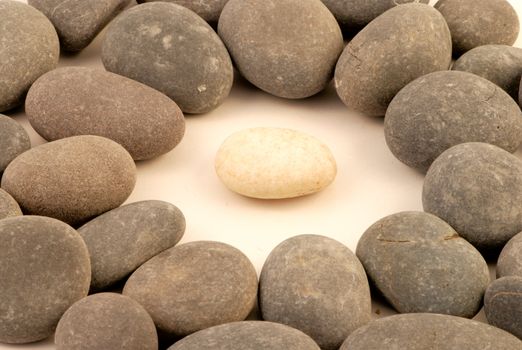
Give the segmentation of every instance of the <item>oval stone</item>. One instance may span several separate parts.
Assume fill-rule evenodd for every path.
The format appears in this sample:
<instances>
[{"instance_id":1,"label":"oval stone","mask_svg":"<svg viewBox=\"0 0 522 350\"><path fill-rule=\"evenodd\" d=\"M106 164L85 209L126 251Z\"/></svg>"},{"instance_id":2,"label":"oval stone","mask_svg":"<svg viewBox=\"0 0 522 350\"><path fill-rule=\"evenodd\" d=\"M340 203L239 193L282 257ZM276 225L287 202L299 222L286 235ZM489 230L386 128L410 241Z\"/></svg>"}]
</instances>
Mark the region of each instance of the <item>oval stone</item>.
<instances>
[{"instance_id":1,"label":"oval stone","mask_svg":"<svg viewBox=\"0 0 522 350\"><path fill-rule=\"evenodd\" d=\"M484 302L485 315L489 323L494 326L504 330L522 339L522 277L514 276L503 277L494 281L488 288L485 293Z\"/></svg>"},{"instance_id":2,"label":"oval stone","mask_svg":"<svg viewBox=\"0 0 522 350\"><path fill-rule=\"evenodd\" d=\"M517 103L503 90L488 80L466 72L444 71L428 74L410 83L397 94L387 109L384 126L386 142L393 155L407 165L425 172L436 158L450 147L467 142L483 142L492 144L514 153L522 142L522 113Z\"/></svg>"},{"instance_id":3,"label":"oval stone","mask_svg":"<svg viewBox=\"0 0 522 350\"><path fill-rule=\"evenodd\" d=\"M30 139L28 134L20 124L11 118L0 114L0 174L3 172L10 162L20 154L30 149L31 145Z\"/></svg>"},{"instance_id":4,"label":"oval stone","mask_svg":"<svg viewBox=\"0 0 522 350\"><path fill-rule=\"evenodd\" d=\"M125 149L115 142L102 137L89 135L72 137L40 145L18 156L6 169L2 178L1 187L12 195L26 213L31 214L53 217L71 224L80 224L94 216L99 215L120 205L126 200L133 190L136 180L136 167L130 155Z\"/></svg>"},{"instance_id":5,"label":"oval stone","mask_svg":"<svg viewBox=\"0 0 522 350\"><path fill-rule=\"evenodd\" d=\"M168 97L149 87L133 80L103 70L81 67L66 67L51 71L39 78L30 89L26 101L26 112L32 127L45 139L51 141L78 135L96 135L106 137L121 144L135 160L149 159L166 153L173 149L183 138L185 127L183 114L177 105Z\"/></svg>"},{"instance_id":6,"label":"oval stone","mask_svg":"<svg viewBox=\"0 0 522 350\"><path fill-rule=\"evenodd\" d=\"M356 256L344 245L330 238L314 235L301 235L286 240L273 249L264 264L260 278L260 310L264 320L281 323L300 330L314 339L321 349L330 350L337 350L348 335L371 320L371 304L370 291L365 271Z\"/></svg>"},{"instance_id":7,"label":"oval stone","mask_svg":"<svg viewBox=\"0 0 522 350\"><path fill-rule=\"evenodd\" d=\"M507 243L502 250L499 256L496 267L496 271L497 277L516 276L522 277L522 233L519 233L511 239Z\"/></svg>"},{"instance_id":8,"label":"oval stone","mask_svg":"<svg viewBox=\"0 0 522 350\"><path fill-rule=\"evenodd\" d=\"M10 194L0 188L0 220L5 218L17 216L21 216L22 212L18 204Z\"/></svg>"},{"instance_id":9,"label":"oval stone","mask_svg":"<svg viewBox=\"0 0 522 350\"><path fill-rule=\"evenodd\" d=\"M106 288L127 276L148 260L179 242L185 232L185 219L181 211L170 203L152 200L129 204L112 210L94 219L78 229L88 248L91 260L92 271L91 290L98 290Z\"/></svg>"},{"instance_id":10,"label":"oval stone","mask_svg":"<svg viewBox=\"0 0 522 350\"><path fill-rule=\"evenodd\" d=\"M87 249L83 241L76 231L65 223L51 218L32 216L23 216L0 220L0 274L2 281L0 285L0 343L28 343L47 338L52 334L61 316L73 303L87 295L90 282L90 265Z\"/></svg>"},{"instance_id":11,"label":"oval stone","mask_svg":"<svg viewBox=\"0 0 522 350\"><path fill-rule=\"evenodd\" d=\"M187 8L171 3L155 2L136 6L126 11L109 26L102 46L102 61L107 70L141 82L162 92L175 101L185 113L207 113L220 105L229 94L233 81L233 69L230 57L222 41L210 26L203 19Z\"/></svg>"},{"instance_id":12,"label":"oval stone","mask_svg":"<svg viewBox=\"0 0 522 350\"><path fill-rule=\"evenodd\" d=\"M158 1L162 1L174 3L185 7L193 11L205 20L212 23L217 23L223 8L228 1L229 0L138 0L138 3L153 2Z\"/></svg>"},{"instance_id":13,"label":"oval stone","mask_svg":"<svg viewBox=\"0 0 522 350\"><path fill-rule=\"evenodd\" d=\"M300 132L288 129L272 128L254 128L237 132L226 139L217 152L215 163L215 168L218 176L227 188L242 195L255 198L270 199L288 198L302 196L320 191L332 183L336 175L337 169L335 159L327 146L316 138ZM292 158L292 162L287 161Z\"/></svg>"},{"instance_id":14,"label":"oval stone","mask_svg":"<svg viewBox=\"0 0 522 350\"><path fill-rule=\"evenodd\" d=\"M451 61L451 39L448 27L440 13L428 5L417 3L413 3L394 7L377 18L356 35L345 48L337 64L335 72L335 84L338 95L348 107L365 114L373 116L383 116L389 104L395 95L406 85L417 78L432 72L449 69Z\"/></svg>"}]
</instances>

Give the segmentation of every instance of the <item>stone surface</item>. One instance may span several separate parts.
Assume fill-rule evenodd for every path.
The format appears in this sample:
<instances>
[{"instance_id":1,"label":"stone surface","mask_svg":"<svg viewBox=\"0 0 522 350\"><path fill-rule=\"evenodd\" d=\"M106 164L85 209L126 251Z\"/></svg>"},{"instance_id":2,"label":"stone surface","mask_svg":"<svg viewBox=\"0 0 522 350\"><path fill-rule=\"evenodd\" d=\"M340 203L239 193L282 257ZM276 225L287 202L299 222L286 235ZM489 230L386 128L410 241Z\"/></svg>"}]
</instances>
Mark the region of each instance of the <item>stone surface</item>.
<instances>
[{"instance_id":1,"label":"stone surface","mask_svg":"<svg viewBox=\"0 0 522 350\"><path fill-rule=\"evenodd\" d=\"M275 199L297 197L317 192L322 190L334 181L337 171L336 162L329 148L323 143L314 137L294 130L275 128L253 128L240 131L233 134L226 139L217 152L215 163L216 173L226 187L233 191L248 197L267 199ZM287 161L292 158L292 162Z\"/></svg>"},{"instance_id":2,"label":"stone surface","mask_svg":"<svg viewBox=\"0 0 522 350\"><path fill-rule=\"evenodd\" d=\"M344 245L330 238L314 235L302 235L287 239L273 249L265 262L260 276L259 299L262 318L267 321L282 323L302 331L314 339L322 349L337 350L350 333L367 323L371 320L371 301L368 281L363 267L355 255Z\"/></svg>"},{"instance_id":3,"label":"stone surface","mask_svg":"<svg viewBox=\"0 0 522 350\"><path fill-rule=\"evenodd\" d=\"M126 200L133 190L136 180L136 167L129 153L122 147L113 141L102 137L94 136L76 136L40 145L18 156L6 169L2 178L1 187L12 195L26 213L31 214L53 217L71 224L80 224L92 217L119 206Z\"/></svg>"},{"instance_id":4,"label":"stone surface","mask_svg":"<svg viewBox=\"0 0 522 350\"><path fill-rule=\"evenodd\" d=\"M259 88L276 96L294 99L309 97L323 90L331 80L335 64L343 48L343 38L338 24L333 16L321 2L316 0L230 0L224 8L219 20L218 29L219 34L225 43L239 71L246 79Z\"/></svg>"},{"instance_id":5,"label":"stone surface","mask_svg":"<svg viewBox=\"0 0 522 350\"><path fill-rule=\"evenodd\" d=\"M4 0L0 2L0 41L3 45L0 45L0 113L18 106L22 103L28 89L37 78L46 72L55 68L58 63L60 47L58 37L52 24L43 14L32 7L17 1Z\"/></svg>"},{"instance_id":6,"label":"stone surface","mask_svg":"<svg viewBox=\"0 0 522 350\"><path fill-rule=\"evenodd\" d=\"M209 328L193 334L183 339L171 346L168 350L257 350L318 350L320 349L312 339L303 333L290 327L277 323L258 321L244 321L242 322L235 322Z\"/></svg>"},{"instance_id":7,"label":"stone surface","mask_svg":"<svg viewBox=\"0 0 522 350\"><path fill-rule=\"evenodd\" d=\"M137 301L149 312L159 330L166 334L177 336L184 336L206 328L225 323L244 320L253 308L257 298L257 274L252 264L245 255L235 248L223 243L204 241L199 241L176 246L167 250L146 262L132 274L125 285L123 293Z\"/></svg>"},{"instance_id":8,"label":"stone surface","mask_svg":"<svg viewBox=\"0 0 522 350\"><path fill-rule=\"evenodd\" d=\"M458 55L479 46L490 44L513 45L517 39L520 25L518 17L516 12L507 0L440 0L435 4L435 8L443 15L447 22L451 32L454 53Z\"/></svg>"},{"instance_id":9,"label":"stone surface","mask_svg":"<svg viewBox=\"0 0 522 350\"><path fill-rule=\"evenodd\" d=\"M112 0L96 1L74 0L28 0L28 4L36 8L48 17L54 26L58 34L62 48L67 51L79 51L88 46L98 33L119 13L130 3L130 0Z\"/></svg>"},{"instance_id":10,"label":"stone surface","mask_svg":"<svg viewBox=\"0 0 522 350\"><path fill-rule=\"evenodd\" d=\"M482 250L496 250L503 247L509 239L522 230L522 209L519 205L522 201L522 161L515 156L495 146L483 143L466 143L449 148L437 158L428 171L424 182L422 198L424 210L441 218L448 223L464 238L476 247Z\"/></svg>"},{"instance_id":11,"label":"stone surface","mask_svg":"<svg viewBox=\"0 0 522 350\"><path fill-rule=\"evenodd\" d=\"M161 1L169 2L183 6L197 13L201 17L208 22L217 23L222 10L228 1L229 0L138 0L138 3L150 2Z\"/></svg>"},{"instance_id":12,"label":"stone surface","mask_svg":"<svg viewBox=\"0 0 522 350\"><path fill-rule=\"evenodd\" d=\"M40 77L29 90L26 101L26 112L32 127L45 139L51 141L77 135L96 135L105 137L117 142L127 149L135 160L149 159L167 153L179 144L184 135L185 125L183 114L177 105L170 98L147 86L127 78L103 70L81 67L66 67L54 70Z\"/></svg>"},{"instance_id":13,"label":"stone surface","mask_svg":"<svg viewBox=\"0 0 522 350\"><path fill-rule=\"evenodd\" d=\"M73 303L87 295L90 282L90 265L87 249L82 239L74 229L62 222L51 218L31 216L23 216L0 220L0 274L2 281L0 285L0 343L28 343L46 338L52 334L61 316Z\"/></svg>"},{"instance_id":14,"label":"stone surface","mask_svg":"<svg viewBox=\"0 0 522 350\"><path fill-rule=\"evenodd\" d=\"M432 72L449 69L451 61L451 39L448 27L440 13L428 5L418 3L401 5L393 8L377 18L356 35L345 48L337 64L335 72L335 86L338 94L342 101L350 108L371 116L383 116L389 104L395 95L406 85L417 78Z\"/></svg>"},{"instance_id":15,"label":"stone surface","mask_svg":"<svg viewBox=\"0 0 522 350\"><path fill-rule=\"evenodd\" d=\"M426 172L431 164L442 152L455 145L467 142L483 142L492 144L514 153L522 142L522 114L518 105L506 92L491 82L478 76L465 72L443 71L429 74L410 83L397 94L387 109L384 126L386 142L392 153L401 161L409 166Z\"/></svg>"},{"instance_id":16,"label":"stone surface","mask_svg":"<svg viewBox=\"0 0 522 350\"><path fill-rule=\"evenodd\" d=\"M374 321L354 332L344 343L340 350L376 350L389 349L412 350L475 350L479 349L498 350L514 350L522 349L522 342L507 332L483 323L453 316L432 314L407 314L387 317Z\"/></svg>"},{"instance_id":17,"label":"stone surface","mask_svg":"<svg viewBox=\"0 0 522 350\"><path fill-rule=\"evenodd\" d=\"M18 204L10 194L0 188L0 220L5 218L17 216L21 216L22 212Z\"/></svg>"},{"instance_id":18,"label":"stone surface","mask_svg":"<svg viewBox=\"0 0 522 350\"><path fill-rule=\"evenodd\" d=\"M92 271L91 290L97 290L104 289L127 276L148 260L179 242L185 232L185 219L181 211L170 203L154 200L150 200L129 204L112 210L94 219L78 229L88 248L91 260Z\"/></svg>"},{"instance_id":19,"label":"stone surface","mask_svg":"<svg viewBox=\"0 0 522 350\"><path fill-rule=\"evenodd\" d=\"M358 243L356 252L372 282L397 311L404 313L418 313L422 312L444 314L472 318L482 306L482 299L489 282L489 273L486 261L474 247L458 235L447 223L432 215L421 212L402 212L385 217L378 221L365 231Z\"/></svg>"},{"instance_id":20,"label":"stone surface","mask_svg":"<svg viewBox=\"0 0 522 350\"><path fill-rule=\"evenodd\" d=\"M29 136L23 127L17 122L9 117L0 114L0 175L10 162L20 154L30 149L31 147Z\"/></svg>"},{"instance_id":21,"label":"stone surface","mask_svg":"<svg viewBox=\"0 0 522 350\"><path fill-rule=\"evenodd\" d=\"M488 287L484 298L485 312L488 322L492 325L509 332L522 340L522 277L514 276L500 278L496 280Z\"/></svg>"},{"instance_id":22,"label":"stone surface","mask_svg":"<svg viewBox=\"0 0 522 350\"><path fill-rule=\"evenodd\" d=\"M229 94L233 81L233 69L230 57L222 41L207 23L193 12L184 7L175 4L162 2L154 2L134 7L126 11L109 26L102 46L102 61L107 70L141 82L162 92L174 100L185 113L207 113L220 105Z\"/></svg>"},{"instance_id":23,"label":"stone surface","mask_svg":"<svg viewBox=\"0 0 522 350\"><path fill-rule=\"evenodd\" d=\"M154 323L143 307L129 297L114 293L101 293L92 295L77 302L68 309L58 323L55 336L56 350L84 350L107 349L136 350L158 350L158 341Z\"/></svg>"},{"instance_id":24,"label":"stone surface","mask_svg":"<svg viewBox=\"0 0 522 350\"><path fill-rule=\"evenodd\" d=\"M497 277L515 276L522 277L522 233L519 233L511 239L508 242L504 247L501 252L497 262L496 269Z\"/></svg>"}]
</instances>

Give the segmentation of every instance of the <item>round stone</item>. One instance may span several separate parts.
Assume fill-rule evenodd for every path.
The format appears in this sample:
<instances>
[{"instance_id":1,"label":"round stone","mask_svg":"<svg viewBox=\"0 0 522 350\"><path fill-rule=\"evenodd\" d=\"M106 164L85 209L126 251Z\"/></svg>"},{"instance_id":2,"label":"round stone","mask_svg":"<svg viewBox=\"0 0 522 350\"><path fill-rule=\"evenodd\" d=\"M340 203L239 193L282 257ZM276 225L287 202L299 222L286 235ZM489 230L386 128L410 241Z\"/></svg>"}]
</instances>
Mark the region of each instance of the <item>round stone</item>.
<instances>
[{"instance_id":1,"label":"round stone","mask_svg":"<svg viewBox=\"0 0 522 350\"><path fill-rule=\"evenodd\" d=\"M497 277L515 276L522 277L522 233L519 233L511 239L507 243L502 250L498 259L496 267L496 271Z\"/></svg>"},{"instance_id":2,"label":"round stone","mask_svg":"<svg viewBox=\"0 0 522 350\"><path fill-rule=\"evenodd\" d=\"M228 1L229 0L136 0L140 3L162 1L174 3L185 7L193 11L205 20L212 23L217 23L223 8Z\"/></svg>"},{"instance_id":3,"label":"round stone","mask_svg":"<svg viewBox=\"0 0 522 350\"><path fill-rule=\"evenodd\" d=\"M5 169L9 163L19 155L31 148L31 143L28 134L22 126L14 120L9 117L0 114L0 175Z\"/></svg>"},{"instance_id":4,"label":"round stone","mask_svg":"<svg viewBox=\"0 0 522 350\"><path fill-rule=\"evenodd\" d=\"M225 6L219 20L218 29L219 34L225 43L240 73L255 86L273 95L286 98L296 99L309 97L323 90L331 80L335 64L343 48L343 40L341 31L335 18L321 2L316 0L230 0Z\"/></svg>"},{"instance_id":5,"label":"round stone","mask_svg":"<svg viewBox=\"0 0 522 350\"><path fill-rule=\"evenodd\" d=\"M0 189L0 220L5 218L17 216L21 216L22 212L18 204L11 195L4 190Z\"/></svg>"},{"instance_id":6,"label":"round stone","mask_svg":"<svg viewBox=\"0 0 522 350\"><path fill-rule=\"evenodd\" d=\"M486 291L484 299L485 313L487 319L490 324L506 331L522 339L522 277L514 276L500 278L496 280L490 285Z\"/></svg>"}]
</instances>

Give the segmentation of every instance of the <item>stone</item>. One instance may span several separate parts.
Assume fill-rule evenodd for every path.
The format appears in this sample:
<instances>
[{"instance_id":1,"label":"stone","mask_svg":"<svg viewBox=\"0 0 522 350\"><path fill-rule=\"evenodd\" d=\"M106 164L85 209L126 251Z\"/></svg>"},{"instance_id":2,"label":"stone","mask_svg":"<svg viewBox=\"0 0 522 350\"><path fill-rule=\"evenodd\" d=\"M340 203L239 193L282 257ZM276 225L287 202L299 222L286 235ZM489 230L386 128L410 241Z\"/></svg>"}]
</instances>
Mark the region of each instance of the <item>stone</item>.
<instances>
[{"instance_id":1,"label":"stone","mask_svg":"<svg viewBox=\"0 0 522 350\"><path fill-rule=\"evenodd\" d=\"M467 72L442 71L429 74L415 80L402 89L394 98L387 109L384 124L386 143L395 157L405 164L424 172L442 152L455 145L467 142L481 142L493 144L512 153L516 151L522 142L522 113L517 103L503 90L488 80Z\"/></svg>"},{"instance_id":2,"label":"stone","mask_svg":"<svg viewBox=\"0 0 522 350\"><path fill-rule=\"evenodd\" d=\"M127 78L103 70L81 67L65 67L48 72L37 80L30 89L26 101L26 112L32 127L45 139L51 141L78 135L96 135L108 138L122 145L131 155L136 160L150 159L171 151L182 140L185 130L185 122L183 114L174 101L159 92L145 85Z\"/></svg>"},{"instance_id":3,"label":"stone","mask_svg":"<svg viewBox=\"0 0 522 350\"><path fill-rule=\"evenodd\" d=\"M34 342L49 337L53 332L61 316L73 303L87 295L90 282L90 266L87 248L78 233L67 224L51 218L32 216L22 216L0 220L0 275L2 279L0 286L0 342L13 344Z\"/></svg>"},{"instance_id":4,"label":"stone","mask_svg":"<svg viewBox=\"0 0 522 350\"><path fill-rule=\"evenodd\" d=\"M363 265L371 281L396 310L402 313L438 313L470 318L476 315L481 307L484 293L490 281L487 263L478 251L445 222L433 215L422 212L402 212L385 217L378 221L365 231L358 243L356 253Z\"/></svg>"},{"instance_id":5,"label":"stone","mask_svg":"<svg viewBox=\"0 0 522 350\"><path fill-rule=\"evenodd\" d=\"M501 277L514 276L522 277L522 233L518 233L511 239L508 242L504 247L499 255L496 267L496 271L497 277Z\"/></svg>"},{"instance_id":6,"label":"stone","mask_svg":"<svg viewBox=\"0 0 522 350\"><path fill-rule=\"evenodd\" d=\"M25 213L53 217L73 225L78 225L93 217L120 206L130 195L136 182L136 167L129 153L121 146L115 142L102 137L89 135L72 137L40 145L20 155L11 162L4 172L0 186L14 197Z\"/></svg>"},{"instance_id":7,"label":"stone","mask_svg":"<svg viewBox=\"0 0 522 350\"><path fill-rule=\"evenodd\" d=\"M244 196L265 199L276 199L298 197L321 191L334 181L337 171L336 162L330 150L324 143L312 136L294 130L277 128L253 128L243 130L233 134L226 139L218 150L215 161L215 167L217 175L227 188ZM287 161L292 158L292 162Z\"/></svg>"},{"instance_id":8,"label":"stone","mask_svg":"<svg viewBox=\"0 0 522 350\"><path fill-rule=\"evenodd\" d=\"M345 246L337 241L323 236L313 235L302 235L287 239L273 249L264 264L260 278L259 293L260 311L264 320L285 324L300 330L311 337L323 350L337 350L350 333L369 322L371 318L371 302L369 284L363 267L355 255Z\"/></svg>"},{"instance_id":9,"label":"stone","mask_svg":"<svg viewBox=\"0 0 522 350\"><path fill-rule=\"evenodd\" d=\"M0 220L6 218L10 217L21 216L22 212L18 204L10 194L0 188Z\"/></svg>"},{"instance_id":10,"label":"stone","mask_svg":"<svg viewBox=\"0 0 522 350\"><path fill-rule=\"evenodd\" d=\"M0 114L0 175L11 161L19 155L31 148L31 144L28 133L25 130L20 124L10 117Z\"/></svg>"},{"instance_id":11,"label":"stone","mask_svg":"<svg viewBox=\"0 0 522 350\"><path fill-rule=\"evenodd\" d=\"M390 349L413 350L427 349L434 350L475 350L479 349L498 350L509 350L522 349L522 342L507 332L480 322L453 316L433 314L421 314L414 314L396 315L376 320L352 333L339 350L375 350Z\"/></svg>"},{"instance_id":12,"label":"stone","mask_svg":"<svg viewBox=\"0 0 522 350\"><path fill-rule=\"evenodd\" d=\"M201 17L208 22L213 23L217 23L223 8L229 0L138 0L138 3L161 1L169 2L183 6L195 12Z\"/></svg>"},{"instance_id":13,"label":"stone","mask_svg":"<svg viewBox=\"0 0 522 350\"><path fill-rule=\"evenodd\" d=\"M481 250L487 252L493 252L504 246L511 238L522 230L522 208L519 204L522 200L522 161L515 156L502 149L492 145L472 142L454 146L443 153L437 158L428 171L424 181L422 199L424 210L441 218L453 227L462 237Z\"/></svg>"},{"instance_id":14,"label":"stone","mask_svg":"<svg viewBox=\"0 0 522 350\"><path fill-rule=\"evenodd\" d=\"M356 35L345 48L337 64L335 71L335 85L337 93L343 102L350 108L370 116L383 116L389 104L397 93L406 85L417 78L432 72L449 69L451 61L451 39L448 27L441 14L429 5L418 3L413 3L394 7L378 17Z\"/></svg>"},{"instance_id":15,"label":"stone","mask_svg":"<svg viewBox=\"0 0 522 350\"><path fill-rule=\"evenodd\" d=\"M244 320L253 308L257 298L257 275L254 267L245 255L234 247L219 242L199 241L176 246L165 251L148 261L135 271L126 282L123 293L137 301L149 312L159 331L163 334L174 336L185 336L200 330L221 324Z\"/></svg>"},{"instance_id":16,"label":"stone","mask_svg":"<svg viewBox=\"0 0 522 350\"><path fill-rule=\"evenodd\" d=\"M17 1L5 0L0 2L0 41L3 45L0 45L0 79L0 112L6 111L22 104L26 93L31 85L38 77L57 66L60 52L59 39L51 22L40 12L32 7Z\"/></svg>"},{"instance_id":17,"label":"stone","mask_svg":"<svg viewBox=\"0 0 522 350\"><path fill-rule=\"evenodd\" d=\"M439 0L434 6L444 17L450 29L453 45L453 50L456 55L462 54L476 47L490 44L509 45L513 45L517 39L520 27L518 16L515 10L507 0Z\"/></svg>"},{"instance_id":18,"label":"stone","mask_svg":"<svg viewBox=\"0 0 522 350\"><path fill-rule=\"evenodd\" d=\"M229 94L233 81L233 66L229 55L222 41L206 21L187 8L172 3L154 2L136 6L126 11L109 25L102 47L102 61L107 70L143 83L165 94L175 101L183 112L196 114L209 112L222 104Z\"/></svg>"},{"instance_id":19,"label":"stone","mask_svg":"<svg viewBox=\"0 0 522 350\"><path fill-rule=\"evenodd\" d=\"M65 312L57 326L55 337L56 350L84 350L107 349L142 350L158 350L158 340L155 327L151 318L142 306L130 298L117 293L102 293L89 296L75 303Z\"/></svg>"},{"instance_id":20,"label":"stone","mask_svg":"<svg viewBox=\"0 0 522 350\"><path fill-rule=\"evenodd\" d=\"M181 240L185 230L185 219L181 211L170 203L154 200L148 200L125 205L105 213L82 226L78 230L85 242L89 251L92 269L91 290L103 290L126 277L151 258L165 250L172 247Z\"/></svg>"},{"instance_id":21,"label":"stone","mask_svg":"<svg viewBox=\"0 0 522 350\"><path fill-rule=\"evenodd\" d=\"M226 45L240 73L251 83L262 90L276 96L291 99L300 99L314 95L323 90L331 80L336 62L343 48L343 38L338 24L331 12L318 0L230 0L224 7L218 23L218 32Z\"/></svg>"},{"instance_id":22,"label":"stone","mask_svg":"<svg viewBox=\"0 0 522 350\"><path fill-rule=\"evenodd\" d=\"M287 326L277 323L258 321L245 321L241 322L234 322L205 329L188 336L171 346L168 350L243 350L247 349L264 350L318 350L320 349L312 339L302 332Z\"/></svg>"},{"instance_id":23,"label":"stone","mask_svg":"<svg viewBox=\"0 0 522 350\"><path fill-rule=\"evenodd\" d=\"M130 3L130 0L112 0L96 1L74 0L28 0L28 4L34 7L47 16L54 26L58 34L62 48L67 51L75 52L80 51L89 45L100 31L118 14Z\"/></svg>"},{"instance_id":24,"label":"stone","mask_svg":"<svg viewBox=\"0 0 522 350\"><path fill-rule=\"evenodd\" d=\"M485 313L487 319L490 324L506 331L522 339L522 277L514 276L500 278L492 282L486 291L484 299Z\"/></svg>"}]
</instances>

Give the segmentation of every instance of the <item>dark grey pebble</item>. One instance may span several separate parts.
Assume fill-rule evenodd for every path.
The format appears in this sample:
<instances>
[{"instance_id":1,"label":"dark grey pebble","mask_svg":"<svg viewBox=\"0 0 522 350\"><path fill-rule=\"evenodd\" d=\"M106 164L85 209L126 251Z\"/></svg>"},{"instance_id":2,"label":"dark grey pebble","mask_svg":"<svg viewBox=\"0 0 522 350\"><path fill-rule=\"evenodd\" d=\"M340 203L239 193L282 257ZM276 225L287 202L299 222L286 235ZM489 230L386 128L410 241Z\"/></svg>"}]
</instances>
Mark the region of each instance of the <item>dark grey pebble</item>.
<instances>
[{"instance_id":1,"label":"dark grey pebble","mask_svg":"<svg viewBox=\"0 0 522 350\"><path fill-rule=\"evenodd\" d=\"M222 10L228 0L138 0L138 3L161 1L169 2L183 6L195 12L201 17L208 22L217 23Z\"/></svg>"},{"instance_id":2,"label":"dark grey pebble","mask_svg":"<svg viewBox=\"0 0 522 350\"><path fill-rule=\"evenodd\" d=\"M25 130L18 122L11 118L0 114L0 176L10 162L20 154L30 149L31 148L31 144L28 133Z\"/></svg>"},{"instance_id":3,"label":"dark grey pebble","mask_svg":"<svg viewBox=\"0 0 522 350\"><path fill-rule=\"evenodd\" d=\"M516 276L522 277L522 233L519 233L511 239L507 243L502 250L499 256L496 267L496 271L497 277Z\"/></svg>"},{"instance_id":4,"label":"dark grey pebble","mask_svg":"<svg viewBox=\"0 0 522 350\"><path fill-rule=\"evenodd\" d=\"M489 323L494 326L504 330L522 339L522 277L514 276L500 278L494 281L487 289L484 300L486 317Z\"/></svg>"},{"instance_id":5,"label":"dark grey pebble","mask_svg":"<svg viewBox=\"0 0 522 350\"><path fill-rule=\"evenodd\" d=\"M355 255L344 245L330 238L314 235L302 235L285 240L272 251L265 262L260 276L259 297L261 314L264 320L285 324L302 331L314 339L322 349L337 350L342 343L351 332L369 322L371 318L371 301L368 281L363 267Z\"/></svg>"},{"instance_id":6,"label":"dark grey pebble","mask_svg":"<svg viewBox=\"0 0 522 350\"><path fill-rule=\"evenodd\" d=\"M22 212L18 204L10 194L0 188L0 220L5 218L17 216L21 216Z\"/></svg>"}]
</instances>

